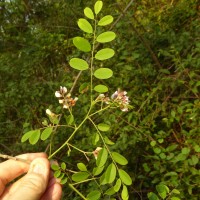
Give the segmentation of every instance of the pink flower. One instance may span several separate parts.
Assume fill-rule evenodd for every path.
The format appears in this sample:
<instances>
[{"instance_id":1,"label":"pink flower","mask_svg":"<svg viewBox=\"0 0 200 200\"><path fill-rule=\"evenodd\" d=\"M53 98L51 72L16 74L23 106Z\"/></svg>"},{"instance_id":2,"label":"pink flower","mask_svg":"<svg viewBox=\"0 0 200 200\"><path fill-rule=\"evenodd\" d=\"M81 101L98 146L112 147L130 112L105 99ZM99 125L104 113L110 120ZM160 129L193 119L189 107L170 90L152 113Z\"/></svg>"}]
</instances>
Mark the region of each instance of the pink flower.
<instances>
[{"instance_id":1,"label":"pink flower","mask_svg":"<svg viewBox=\"0 0 200 200\"><path fill-rule=\"evenodd\" d=\"M63 104L63 108L68 109L68 108L73 106L75 105L77 100L79 99L76 96L74 99L72 98L70 93L67 93L67 88L65 87L60 86L60 90L55 92L55 95L58 99L59 97L59 103L62 104Z\"/></svg>"},{"instance_id":2,"label":"pink flower","mask_svg":"<svg viewBox=\"0 0 200 200\"><path fill-rule=\"evenodd\" d=\"M127 95L127 92L125 91L120 91L119 88L117 92L116 90L114 94L112 94L111 99L113 99L113 102L117 104L123 112L124 112L128 111L129 101L130 103L129 97L125 95Z\"/></svg>"}]
</instances>

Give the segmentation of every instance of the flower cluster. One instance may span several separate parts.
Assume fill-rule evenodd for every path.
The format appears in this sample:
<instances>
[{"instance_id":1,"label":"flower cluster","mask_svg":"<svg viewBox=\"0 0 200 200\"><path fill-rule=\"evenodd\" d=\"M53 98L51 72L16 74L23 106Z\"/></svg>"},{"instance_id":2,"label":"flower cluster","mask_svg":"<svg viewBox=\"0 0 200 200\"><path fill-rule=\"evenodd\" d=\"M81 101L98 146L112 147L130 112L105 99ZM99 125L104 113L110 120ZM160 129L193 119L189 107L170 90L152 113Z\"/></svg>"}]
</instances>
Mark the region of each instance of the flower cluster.
<instances>
[{"instance_id":1,"label":"flower cluster","mask_svg":"<svg viewBox=\"0 0 200 200\"><path fill-rule=\"evenodd\" d=\"M122 91L118 90L119 91L115 91L114 95L113 93L111 97L115 103L117 103L122 111L124 112L128 111L129 101L130 103L129 97L125 95L127 95L127 92L126 91Z\"/></svg>"},{"instance_id":2,"label":"flower cluster","mask_svg":"<svg viewBox=\"0 0 200 200\"><path fill-rule=\"evenodd\" d=\"M75 105L77 100L79 99L77 97L73 98L72 98L70 93L67 93L67 88L65 87L60 86L60 90L55 92L55 95L58 99L59 97L59 103L62 104L63 104L63 108L67 109Z\"/></svg>"},{"instance_id":3,"label":"flower cluster","mask_svg":"<svg viewBox=\"0 0 200 200\"><path fill-rule=\"evenodd\" d=\"M111 95L111 100L110 98L105 96L104 94L100 94L98 98L99 99L107 104L113 103L117 106L121 108L120 109L124 112L128 111L129 106L129 102L130 102L128 95L127 97L127 93L126 91L122 91L118 90L119 91L114 91L116 92Z\"/></svg>"}]
</instances>

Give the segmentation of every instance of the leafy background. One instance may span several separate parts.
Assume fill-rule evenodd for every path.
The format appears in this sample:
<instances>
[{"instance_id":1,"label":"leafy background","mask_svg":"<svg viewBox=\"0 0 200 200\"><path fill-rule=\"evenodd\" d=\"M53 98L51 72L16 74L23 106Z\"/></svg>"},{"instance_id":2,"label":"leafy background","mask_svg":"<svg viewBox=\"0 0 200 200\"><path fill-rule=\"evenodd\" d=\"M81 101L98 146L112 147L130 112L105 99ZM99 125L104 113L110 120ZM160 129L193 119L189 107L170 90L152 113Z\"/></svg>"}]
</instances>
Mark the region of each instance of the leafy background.
<instances>
[{"instance_id":1,"label":"leafy background","mask_svg":"<svg viewBox=\"0 0 200 200\"><path fill-rule=\"evenodd\" d=\"M96 122L106 121L112 124L112 130L106 134L116 143L112 148L123 154L130 161L126 169L133 179L133 185L129 187L130 199L147 199L147 193L156 191L156 185L160 183L166 184L170 189L176 188L180 191L179 198L184 199L198 200L200 192L200 165L199 161L200 153L200 43L199 0L176 0L172 1L160 0L141 1L135 0L120 19L112 28L117 35L117 39L112 44L116 54L114 58L100 64L104 67L110 67L114 72L114 78L101 82L108 85L110 94L120 88L127 91L134 109L127 113L116 113L110 112L95 119ZM69 89L72 85L77 73L69 67L68 61L74 55L79 56L72 43L72 38L82 34L77 25L77 19L83 16L83 9L87 6L92 7L95 1L72 0L46 1L41 0L35 1L18 0L8 1L1 0L0 5L0 123L0 148L1 152L12 155L16 155L25 152L44 151L47 146L46 142L41 143L36 147L20 142L21 136L29 130L41 127L41 121L46 117L45 110L49 107L57 107L57 101L53 93L63 84ZM129 0L117 1L104 0L103 13L113 15L116 20L121 15L128 4ZM90 143L94 132L87 123L78 135L74 138L75 142L81 141L82 149L92 150L96 147ZM77 120L81 119L87 109L87 99L79 91L79 87L75 86L74 95L79 97L84 105L76 103ZM57 155L56 159L72 164L74 159L85 163L85 158L74 152L69 158L65 151ZM64 139L67 130L62 129L59 133L54 145L58 147ZM71 199L81 199L67 188L64 195ZM79 80L79 85L90 80L85 73ZM84 186L79 190L92 191L93 185ZM81 108L82 113L78 113Z\"/></svg>"}]
</instances>

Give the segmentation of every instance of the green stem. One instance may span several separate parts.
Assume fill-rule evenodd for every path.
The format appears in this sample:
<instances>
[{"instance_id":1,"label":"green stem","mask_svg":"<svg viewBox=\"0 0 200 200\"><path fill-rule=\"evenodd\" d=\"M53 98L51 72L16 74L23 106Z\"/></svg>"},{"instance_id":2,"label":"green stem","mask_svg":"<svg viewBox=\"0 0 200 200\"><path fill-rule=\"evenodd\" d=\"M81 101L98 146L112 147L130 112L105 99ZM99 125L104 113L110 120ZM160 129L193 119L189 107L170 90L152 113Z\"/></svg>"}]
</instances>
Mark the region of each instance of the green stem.
<instances>
[{"instance_id":1,"label":"green stem","mask_svg":"<svg viewBox=\"0 0 200 200\"><path fill-rule=\"evenodd\" d=\"M98 178L90 178L92 179L87 179L83 181L72 184L70 185L74 185L72 186L76 185L86 182L96 180Z\"/></svg>"},{"instance_id":2,"label":"green stem","mask_svg":"<svg viewBox=\"0 0 200 200\"><path fill-rule=\"evenodd\" d=\"M91 78L90 83L90 94L91 92L90 96L91 100L91 104L92 104L93 98L93 71L94 55L95 46L96 36L96 32L97 22L95 18L94 31L93 36L92 49L91 54L90 69L90 80Z\"/></svg>"},{"instance_id":3,"label":"green stem","mask_svg":"<svg viewBox=\"0 0 200 200\"><path fill-rule=\"evenodd\" d=\"M68 143L68 145L77 150L78 151L79 151L84 154L92 154L92 152L86 152Z\"/></svg>"},{"instance_id":4,"label":"green stem","mask_svg":"<svg viewBox=\"0 0 200 200\"><path fill-rule=\"evenodd\" d=\"M88 118L91 110L93 106L92 102L89 110L82 122L80 123L78 127L77 126L71 135L65 142L62 146L61 146L53 153L47 158L50 159L56 154L63 148L67 145L68 145L69 141L72 139L75 134L84 123Z\"/></svg>"},{"instance_id":5,"label":"green stem","mask_svg":"<svg viewBox=\"0 0 200 200\"><path fill-rule=\"evenodd\" d=\"M81 197L85 200L88 200L83 196L84 195L80 193L72 184L68 184L71 189L73 190Z\"/></svg>"},{"instance_id":6,"label":"green stem","mask_svg":"<svg viewBox=\"0 0 200 200\"><path fill-rule=\"evenodd\" d=\"M97 111L89 115L89 117L90 117L96 114L105 110L110 107L110 105L105 107L104 108Z\"/></svg>"},{"instance_id":7,"label":"green stem","mask_svg":"<svg viewBox=\"0 0 200 200\"><path fill-rule=\"evenodd\" d=\"M119 170L117 165L113 158L111 153L108 147L105 142L103 137L98 128L91 118L89 116L88 118L91 122L97 131L99 135L100 136L102 141L103 141L103 143L109 154L112 160L112 161L115 165L117 169L118 170Z\"/></svg>"}]
</instances>

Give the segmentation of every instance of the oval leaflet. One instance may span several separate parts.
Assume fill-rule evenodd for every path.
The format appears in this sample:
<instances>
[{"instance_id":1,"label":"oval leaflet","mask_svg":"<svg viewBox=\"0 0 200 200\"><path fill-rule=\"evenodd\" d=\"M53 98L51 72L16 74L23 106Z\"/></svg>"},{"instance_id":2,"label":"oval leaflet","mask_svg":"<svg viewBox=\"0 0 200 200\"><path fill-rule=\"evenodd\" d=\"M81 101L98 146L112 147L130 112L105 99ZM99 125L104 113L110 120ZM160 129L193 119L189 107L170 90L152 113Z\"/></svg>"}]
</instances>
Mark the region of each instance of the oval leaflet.
<instances>
[{"instance_id":1,"label":"oval leaflet","mask_svg":"<svg viewBox=\"0 0 200 200\"><path fill-rule=\"evenodd\" d=\"M89 65L88 64L85 60L78 58L72 58L69 63L72 68L79 70L84 70L88 69Z\"/></svg>"},{"instance_id":2,"label":"oval leaflet","mask_svg":"<svg viewBox=\"0 0 200 200\"><path fill-rule=\"evenodd\" d=\"M111 69L107 68L99 68L101 69L97 69L94 73L94 76L99 79L107 79L111 77L112 77L113 73L113 71Z\"/></svg>"}]
</instances>

